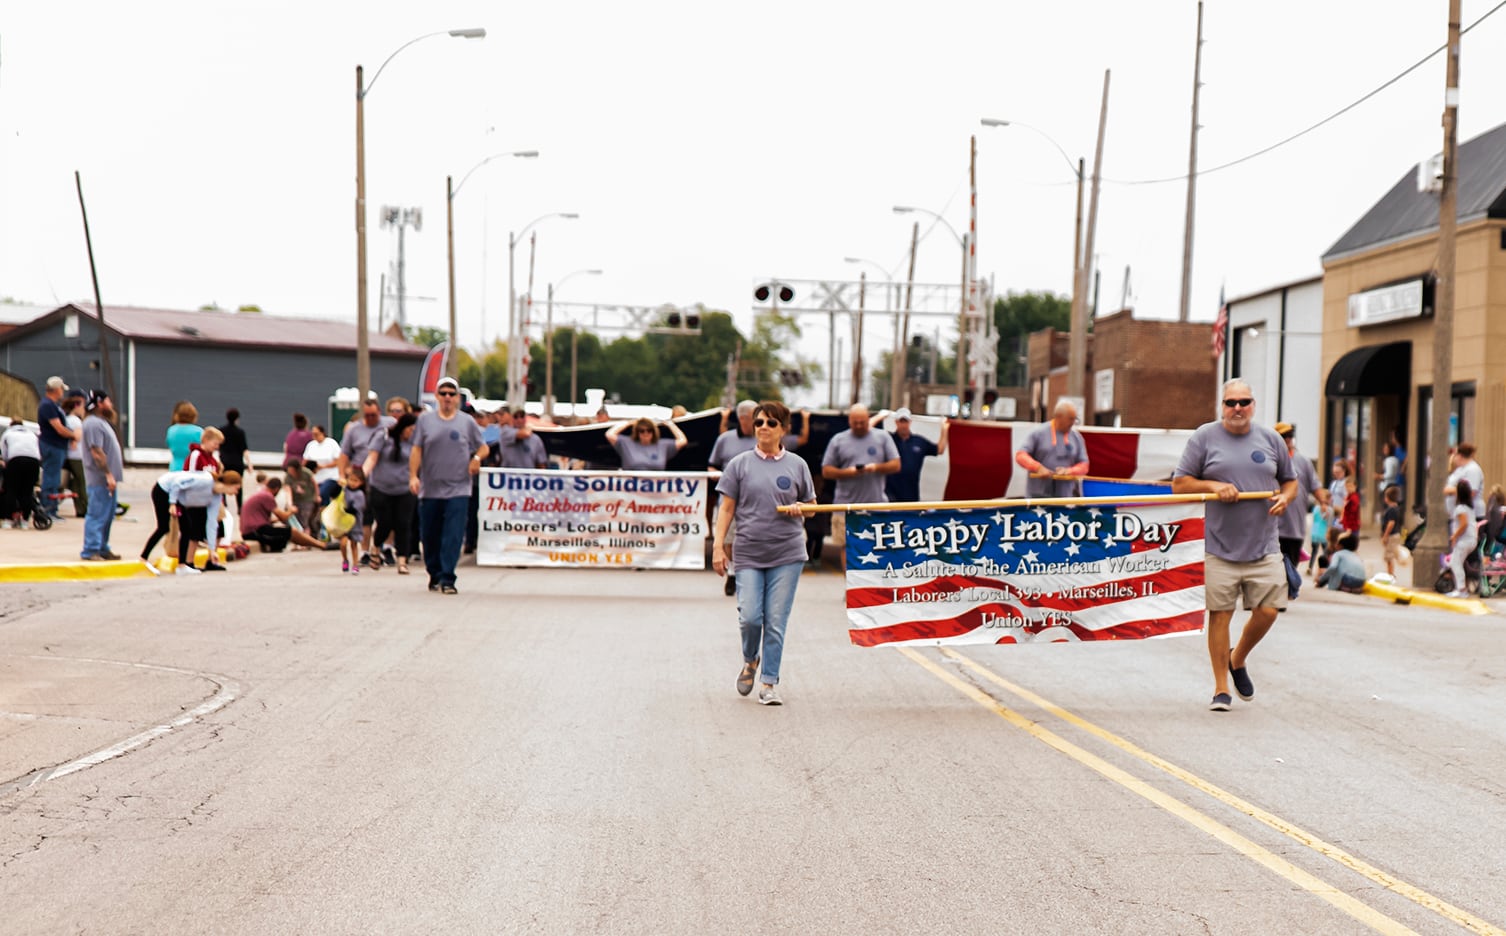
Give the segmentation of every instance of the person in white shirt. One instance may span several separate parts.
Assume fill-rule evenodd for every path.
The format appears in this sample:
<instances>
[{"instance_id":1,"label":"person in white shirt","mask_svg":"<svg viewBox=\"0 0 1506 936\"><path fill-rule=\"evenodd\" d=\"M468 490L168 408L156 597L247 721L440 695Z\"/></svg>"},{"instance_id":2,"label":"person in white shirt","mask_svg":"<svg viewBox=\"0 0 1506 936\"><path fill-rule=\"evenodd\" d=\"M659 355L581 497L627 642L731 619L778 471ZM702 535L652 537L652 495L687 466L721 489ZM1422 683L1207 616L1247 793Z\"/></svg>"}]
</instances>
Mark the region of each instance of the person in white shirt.
<instances>
[{"instance_id":1,"label":"person in white shirt","mask_svg":"<svg viewBox=\"0 0 1506 936\"><path fill-rule=\"evenodd\" d=\"M312 462L315 469L314 480L319 489L321 507L327 505L340 489L340 479L339 462L341 451L340 444L327 436L323 426L316 425L312 427L313 440L306 445L303 454L303 459L306 464Z\"/></svg>"},{"instance_id":2,"label":"person in white shirt","mask_svg":"<svg viewBox=\"0 0 1506 936\"><path fill-rule=\"evenodd\" d=\"M83 518L87 511L88 499L84 473L81 443L83 421L82 412L84 399L82 395L75 393L65 397L61 405L65 413L64 424L75 435L69 441L65 464L68 474L68 490L72 492L75 516Z\"/></svg>"},{"instance_id":3,"label":"person in white shirt","mask_svg":"<svg viewBox=\"0 0 1506 936\"><path fill-rule=\"evenodd\" d=\"M22 528L36 511L35 495L40 473L40 445L38 437L19 420L14 420L0 437L0 461L4 466L4 488L0 495L0 515L15 528Z\"/></svg>"}]
</instances>

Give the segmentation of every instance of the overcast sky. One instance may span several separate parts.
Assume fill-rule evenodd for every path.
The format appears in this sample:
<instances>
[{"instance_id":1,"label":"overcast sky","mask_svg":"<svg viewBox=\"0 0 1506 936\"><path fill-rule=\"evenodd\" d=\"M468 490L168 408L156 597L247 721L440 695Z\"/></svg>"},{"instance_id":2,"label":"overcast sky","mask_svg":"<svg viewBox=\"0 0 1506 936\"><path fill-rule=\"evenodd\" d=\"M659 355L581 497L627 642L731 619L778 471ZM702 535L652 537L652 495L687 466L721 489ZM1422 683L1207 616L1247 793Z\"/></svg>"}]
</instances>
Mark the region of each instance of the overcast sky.
<instances>
[{"instance_id":1,"label":"overcast sky","mask_svg":"<svg viewBox=\"0 0 1506 936\"><path fill-rule=\"evenodd\" d=\"M485 40L427 38L394 58L366 98L369 287L374 318L381 275L396 258L396 235L377 224L380 205L422 207L423 230L407 234L408 317L418 325L446 323L445 183L495 152L538 148L538 160L499 159L473 174L454 202L460 343L473 346L505 329L508 232L549 211L579 211L581 218L539 223L535 294L576 269L602 267L605 275L574 277L560 298L583 302L703 304L731 311L746 330L756 281L856 278L844 256L868 257L903 279L911 220L891 213L893 204L925 206L967 229L969 135L978 135L979 271L1003 290L1070 290L1074 200L1071 172L1054 144L1031 130L980 128L984 116L1024 121L1091 163L1104 70L1113 69L1103 173L1109 181L1158 178L1186 173L1196 2L1036 2L484 3L81 3L10 3L0 15L0 295L43 305L91 297L72 171L82 172L105 302L165 308L254 303L271 313L355 319L354 66L371 75L402 43L431 31L485 26ZM1320 273L1320 255L1406 171L1441 148L1442 55L1378 97L1296 143L1199 181L1192 318L1212 319L1222 284L1231 297ZM1209 0L1205 10L1200 166L1208 168L1259 149L1337 110L1444 43L1447 0ZM1104 183L1097 241L1104 313L1118 307L1127 265L1137 316L1177 316L1186 185ZM1506 10L1483 23L1463 40L1461 140L1506 121ZM953 236L939 226L920 245L917 281L954 282L961 266ZM826 319L810 318L803 352L826 358ZM1466 25L1496 3L1464 0ZM888 325L871 322L868 345L887 344ZM527 246L517 252L517 277L526 278Z\"/></svg>"}]
</instances>

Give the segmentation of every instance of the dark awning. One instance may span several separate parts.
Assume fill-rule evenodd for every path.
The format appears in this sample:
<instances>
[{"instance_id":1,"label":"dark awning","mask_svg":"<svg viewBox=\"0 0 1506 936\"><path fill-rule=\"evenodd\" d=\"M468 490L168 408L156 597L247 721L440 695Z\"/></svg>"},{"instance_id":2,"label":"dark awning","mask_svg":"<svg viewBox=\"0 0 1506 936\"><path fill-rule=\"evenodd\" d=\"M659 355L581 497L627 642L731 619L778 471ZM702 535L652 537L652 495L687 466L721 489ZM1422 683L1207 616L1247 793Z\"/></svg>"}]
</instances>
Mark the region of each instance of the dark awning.
<instances>
[{"instance_id":1,"label":"dark awning","mask_svg":"<svg viewBox=\"0 0 1506 936\"><path fill-rule=\"evenodd\" d=\"M1409 396L1411 387L1410 359L1411 355L1411 342L1404 341L1381 345L1361 347L1348 352L1338 360L1328 375L1325 392L1328 397L1369 397L1385 395Z\"/></svg>"}]
</instances>

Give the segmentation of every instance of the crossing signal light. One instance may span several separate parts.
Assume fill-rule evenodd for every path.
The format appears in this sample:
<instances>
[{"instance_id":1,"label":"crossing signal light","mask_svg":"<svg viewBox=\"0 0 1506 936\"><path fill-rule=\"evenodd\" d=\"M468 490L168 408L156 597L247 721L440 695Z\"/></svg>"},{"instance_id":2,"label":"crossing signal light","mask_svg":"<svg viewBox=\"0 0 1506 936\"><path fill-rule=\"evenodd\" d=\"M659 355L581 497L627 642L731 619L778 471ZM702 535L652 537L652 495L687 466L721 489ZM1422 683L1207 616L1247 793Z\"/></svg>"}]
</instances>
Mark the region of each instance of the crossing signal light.
<instances>
[{"instance_id":1,"label":"crossing signal light","mask_svg":"<svg viewBox=\"0 0 1506 936\"><path fill-rule=\"evenodd\" d=\"M768 301L772 295L775 295L775 288L777 287L778 300L787 303L794 299L794 291L790 286L783 284L763 284L754 289L754 296L757 301L762 302Z\"/></svg>"}]
</instances>

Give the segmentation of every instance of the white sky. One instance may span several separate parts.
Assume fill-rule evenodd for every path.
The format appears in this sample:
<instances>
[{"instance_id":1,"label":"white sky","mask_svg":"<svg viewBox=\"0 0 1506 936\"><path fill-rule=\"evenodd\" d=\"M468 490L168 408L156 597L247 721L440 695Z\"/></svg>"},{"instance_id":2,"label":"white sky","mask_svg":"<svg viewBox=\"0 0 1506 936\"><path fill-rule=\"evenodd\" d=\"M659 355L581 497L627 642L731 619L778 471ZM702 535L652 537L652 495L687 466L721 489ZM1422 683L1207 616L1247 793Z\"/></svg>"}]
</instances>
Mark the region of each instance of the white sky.
<instances>
[{"instance_id":1,"label":"white sky","mask_svg":"<svg viewBox=\"0 0 1506 936\"><path fill-rule=\"evenodd\" d=\"M82 172L105 302L171 308L257 303L270 313L355 318L354 66L372 73L401 44L426 32L483 25L485 40L425 39L394 59L366 100L369 291L374 319L380 276L396 256L396 236L376 223L382 204L423 207L424 229L406 238L410 322L445 325L444 183L496 151L538 148L539 160L498 160L475 173L455 201L460 343L504 331L508 234L548 211L578 211L581 220L540 223L535 295L573 270L599 266L606 274L573 278L562 300L642 304L705 302L751 325L751 286L762 279L856 279L844 256L871 257L902 279L912 218L893 215L892 204L924 205L966 229L968 136L979 135L979 269L1003 290L1069 290L1074 196L1070 172L1052 143L1028 130L980 128L983 115L1030 123L1091 163L1104 68L1113 70L1103 174L1107 180L1175 176L1186 172L1195 7L1193 0L1009 2L499 3L80 3L9 3L0 15L0 295L44 305L92 296L72 173ZM1199 182L1192 318L1212 319L1221 283L1232 297L1321 272L1319 256L1414 163L1441 149L1442 55L1380 96L1297 143ZM1206 168L1258 149L1338 109L1444 43L1447 0L1208 0L1199 164ZM1175 184L1103 187L1097 242L1105 313L1116 308L1127 264L1139 316L1176 317L1186 188ZM1461 140L1506 121L1506 10L1463 40ZM961 266L952 237L938 226L920 248L917 281L953 282ZM803 353L826 359L825 317L807 320ZM889 325L870 321L867 347L888 347ZM1464 0L1466 26L1496 2ZM516 258L521 292L527 247Z\"/></svg>"}]
</instances>

